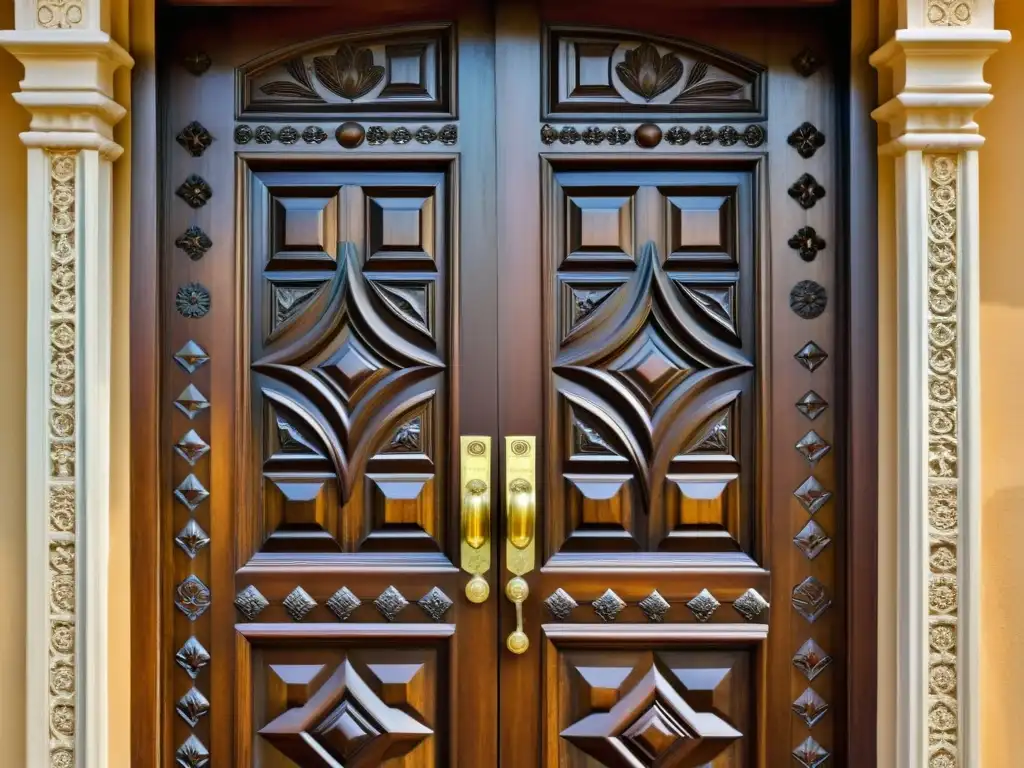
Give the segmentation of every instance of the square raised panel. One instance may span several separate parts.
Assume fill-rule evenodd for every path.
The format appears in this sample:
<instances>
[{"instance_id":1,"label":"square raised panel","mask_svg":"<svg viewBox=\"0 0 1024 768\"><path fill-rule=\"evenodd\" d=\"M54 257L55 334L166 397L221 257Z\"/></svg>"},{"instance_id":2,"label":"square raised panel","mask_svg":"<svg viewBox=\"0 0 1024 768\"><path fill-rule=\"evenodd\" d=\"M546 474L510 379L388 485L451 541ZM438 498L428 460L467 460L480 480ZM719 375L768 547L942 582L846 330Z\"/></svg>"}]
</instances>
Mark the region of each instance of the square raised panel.
<instances>
[{"instance_id":1,"label":"square raised panel","mask_svg":"<svg viewBox=\"0 0 1024 768\"><path fill-rule=\"evenodd\" d=\"M366 189L368 251L370 260L402 260L433 261L435 252L434 190L414 189L374 190Z\"/></svg>"},{"instance_id":2,"label":"square raised panel","mask_svg":"<svg viewBox=\"0 0 1024 768\"><path fill-rule=\"evenodd\" d=\"M272 251L267 268L271 270L280 269L314 268L318 269L333 268L333 264L327 265L316 262L332 261L336 258L338 235L338 208L337 197L333 195L300 197L276 196L272 199L271 228L271 239ZM297 262L314 262L300 266Z\"/></svg>"},{"instance_id":3,"label":"square raised panel","mask_svg":"<svg viewBox=\"0 0 1024 768\"><path fill-rule=\"evenodd\" d=\"M665 191L667 232L669 249L668 261L704 261L737 263L735 194L733 189L692 189Z\"/></svg>"},{"instance_id":4,"label":"square raised panel","mask_svg":"<svg viewBox=\"0 0 1024 768\"><path fill-rule=\"evenodd\" d=\"M736 474L704 475L667 476L665 486L665 502L667 533L658 546L661 551L694 552L742 551L739 494L739 479Z\"/></svg>"},{"instance_id":5,"label":"square raised panel","mask_svg":"<svg viewBox=\"0 0 1024 768\"><path fill-rule=\"evenodd\" d=\"M591 98L607 97L617 100L618 94L612 85L611 62L617 44L602 42L577 42L570 49L575 61L575 68L568 71L575 76L575 82L569 84L569 99L582 97Z\"/></svg>"},{"instance_id":6,"label":"square raised panel","mask_svg":"<svg viewBox=\"0 0 1024 768\"><path fill-rule=\"evenodd\" d=\"M387 82L380 95L385 98L401 98L430 97L430 84L427 79L433 67L433 48L425 43L391 44L385 47Z\"/></svg>"},{"instance_id":7,"label":"square raised panel","mask_svg":"<svg viewBox=\"0 0 1024 768\"><path fill-rule=\"evenodd\" d=\"M263 500L266 538L263 551L288 552L340 552L337 485L334 476L329 473L268 473L263 476Z\"/></svg>"},{"instance_id":8,"label":"square raised panel","mask_svg":"<svg viewBox=\"0 0 1024 768\"><path fill-rule=\"evenodd\" d=\"M566 189L567 261L587 261L610 262L632 261L634 252L634 199L635 189L596 189L580 190Z\"/></svg>"}]
</instances>

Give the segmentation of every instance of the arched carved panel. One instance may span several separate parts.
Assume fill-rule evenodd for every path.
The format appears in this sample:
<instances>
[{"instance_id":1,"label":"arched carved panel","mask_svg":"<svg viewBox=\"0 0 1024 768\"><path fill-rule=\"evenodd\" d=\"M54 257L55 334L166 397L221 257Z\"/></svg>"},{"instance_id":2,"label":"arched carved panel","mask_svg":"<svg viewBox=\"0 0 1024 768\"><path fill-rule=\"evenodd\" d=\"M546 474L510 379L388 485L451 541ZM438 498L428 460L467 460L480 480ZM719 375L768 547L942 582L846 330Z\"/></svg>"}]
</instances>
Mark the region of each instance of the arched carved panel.
<instances>
[{"instance_id":1,"label":"arched carved panel","mask_svg":"<svg viewBox=\"0 0 1024 768\"><path fill-rule=\"evenodd\" d=\"M618 120L630 117L649 120L694 117L698 116L712 120L763 119L766 88L766 68L743 57L688 41L655 37L617 30L564 27L550 27L545 31L544 74L544 120Z\"/></svg>"}]
</instances>

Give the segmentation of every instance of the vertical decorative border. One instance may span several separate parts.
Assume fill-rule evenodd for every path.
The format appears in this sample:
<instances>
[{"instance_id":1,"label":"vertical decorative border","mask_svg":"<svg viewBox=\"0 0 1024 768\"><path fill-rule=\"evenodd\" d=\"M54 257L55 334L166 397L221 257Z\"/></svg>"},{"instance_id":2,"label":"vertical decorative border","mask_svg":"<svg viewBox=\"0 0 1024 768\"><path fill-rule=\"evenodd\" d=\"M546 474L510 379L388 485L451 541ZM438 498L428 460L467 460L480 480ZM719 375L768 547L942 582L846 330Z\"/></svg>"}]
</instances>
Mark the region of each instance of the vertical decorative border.
<instances>
[{"instance_id":1,"label":"vertical decorative border","mask_svg":"<svg viewBox=\"0 0 1024 768\"><path fill-rule=\"evenodd\" d=\"M929 455L927 487L928 511L928 622L929 644L928 669L928 768L956 768L960 763L958 689L958 553L960 477L958 434L959 367L958 226L959 161L956 155L927 155L925 165L928 177L928 238L927 271L928 368L927 397Z\"/></svg>"},{"instance_id":2,"label":"vertical decorative border","mask_svg":"<svg viewBox=\"0 0 1024 768\"><path fill-rule=\"evenodd\" d=\"M78 370L77 305L76 184L78 152L52 152L47 154L49 167L50 239L49 280L49 369L47 374L48 404L47 542L48 548L47 592L49 691L48 700L50 742L49 765L53 768L71 768L75 765L76 717L76 580L77 508L76 463Z\"/></svg>"}]
</instances>

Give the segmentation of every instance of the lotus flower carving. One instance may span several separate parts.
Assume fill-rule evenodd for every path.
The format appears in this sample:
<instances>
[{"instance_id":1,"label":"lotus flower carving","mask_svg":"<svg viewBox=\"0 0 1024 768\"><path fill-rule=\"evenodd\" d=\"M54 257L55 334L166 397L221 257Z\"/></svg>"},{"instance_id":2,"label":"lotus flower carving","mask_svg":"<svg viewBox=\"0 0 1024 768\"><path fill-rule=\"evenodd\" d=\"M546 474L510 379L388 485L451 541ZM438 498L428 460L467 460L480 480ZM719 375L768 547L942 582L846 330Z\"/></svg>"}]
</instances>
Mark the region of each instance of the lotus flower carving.
<instances>
[{"instance_id":1,"label":"lotus flower carving","mask_svg":"<svg viewBox=\"0 0 1024 768\"><path fill-rule=\"evenodd\" d=\"M626 52L624 61L616 65L616 71L623 85L631 91L649 102L678 83L683 74L684 68L678 57L671 53L659 54L655 46L649 43L643 43L636 48Z\"/></svg>"},{"instance_id":2,"label":"lotus flower carving","mask_svg":"<svg viewBox=\"0 0 1024 768\"><path fill-rule=\"evenodd\" d=\"M383 79L385 72L385 67L374 64L373 53L369 48L356 48L348 44L341 44L333 55L319 56L314 57L313 64L317 78L322 85L336 95L353 101L370 93Z\"/></svg>"}]
</instances>

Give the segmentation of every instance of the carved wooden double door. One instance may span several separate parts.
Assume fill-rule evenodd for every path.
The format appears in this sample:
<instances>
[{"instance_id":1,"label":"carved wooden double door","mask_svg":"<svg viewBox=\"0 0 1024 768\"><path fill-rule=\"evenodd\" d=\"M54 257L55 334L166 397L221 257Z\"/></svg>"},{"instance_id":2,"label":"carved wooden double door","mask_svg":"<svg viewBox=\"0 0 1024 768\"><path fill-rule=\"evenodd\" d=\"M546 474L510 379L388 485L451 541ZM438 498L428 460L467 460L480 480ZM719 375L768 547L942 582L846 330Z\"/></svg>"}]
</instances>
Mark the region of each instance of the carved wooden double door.
<instances>
[{"instance_id":1,"label":"carved wooden double door","mask_svg":"<svg viewBox=\"0 0 1024 768\"><path fill-rule=\"evenodd\" d=\"M839 149L827 10L703 13L616 4L432 3L428 9L389 1L342 8L164 8L159 23L162 235L164 501L157 524L164 535L161 691L167 767L285 767L732 768L837 765L845 734L844 531L836 361L843 356L834 297L842 252L836 184Z\"/></svg>"}]
</instances>

